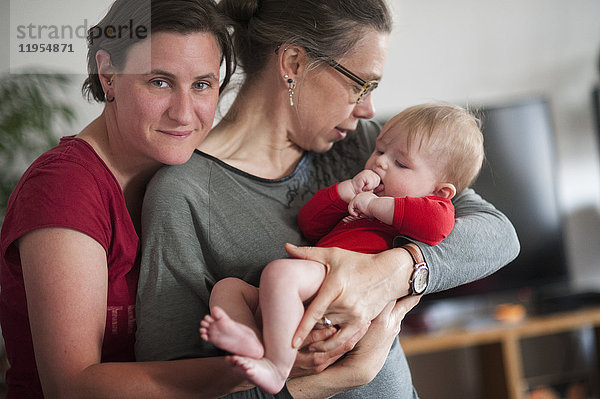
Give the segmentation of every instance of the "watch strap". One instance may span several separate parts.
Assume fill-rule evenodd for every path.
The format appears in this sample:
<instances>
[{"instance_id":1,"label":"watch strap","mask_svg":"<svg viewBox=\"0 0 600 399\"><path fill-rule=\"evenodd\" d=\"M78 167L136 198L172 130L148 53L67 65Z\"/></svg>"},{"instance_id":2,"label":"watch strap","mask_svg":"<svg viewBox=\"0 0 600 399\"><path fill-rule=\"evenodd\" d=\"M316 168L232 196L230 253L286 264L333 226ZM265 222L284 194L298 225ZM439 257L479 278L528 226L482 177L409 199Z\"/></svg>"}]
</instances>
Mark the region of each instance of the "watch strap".
<instances>
[{"instance_id":1,"label":"watch strap","mask_svg":"<svg viewBox=\"0 0 600 399\"><path fill-rule=\"evenodd\" d=\"M412 243L409 243L402 246L402 248L406 249L409 254L414 262L413 271L409 280L409 295L420 295L425 291L426 286L421 290L417 290L415 286L415 280L418 272L424 273L422 272L428 273L428 269L423 256L420 250L416 244Z\"/></svg>"},{"instance_id":2,"label":"watch strap","mask_svg":"<svg viewBox=\"0 0 600 399\"><path fill-rule=\"evenodd\" d=\"M420 264L425 263L424 257L423 256L419 248L416 244L412 243L408 243L404 245L403 244L402 248L408 251L415 264L415 266Z\"/></svg>"}]
</instances>

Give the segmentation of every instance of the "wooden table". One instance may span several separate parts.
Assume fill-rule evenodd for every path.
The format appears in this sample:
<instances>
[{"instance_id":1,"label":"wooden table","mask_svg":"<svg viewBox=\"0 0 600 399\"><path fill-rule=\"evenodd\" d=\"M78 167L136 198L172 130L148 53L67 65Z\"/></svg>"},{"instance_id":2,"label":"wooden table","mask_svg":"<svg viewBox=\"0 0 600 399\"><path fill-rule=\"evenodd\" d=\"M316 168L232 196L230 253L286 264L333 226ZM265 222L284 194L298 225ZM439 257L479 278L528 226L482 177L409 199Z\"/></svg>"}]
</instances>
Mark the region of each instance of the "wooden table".
<instances>
[{"instance_id":1,"label":"wooden table","mask_svg":"<svg viewBox=\"0 0 600 399\"><path fill-rule=\"evenodd\" d=\"M479 347L482 352L482 369L484 373L485 398L500 398L521 399L525 396L526 386L524 381L520 339L553 334L585 328L594 328L596 340L596 356L600 359L600 307L592 307L579 310L571 311L544 316L528 317L517 324L494 323L488 327L475 330L449 330L432 333L427 333L405 336L400 335L400 341L407 356L429 353L446 350L469 347Z\"/></svg>"}]
</instances>

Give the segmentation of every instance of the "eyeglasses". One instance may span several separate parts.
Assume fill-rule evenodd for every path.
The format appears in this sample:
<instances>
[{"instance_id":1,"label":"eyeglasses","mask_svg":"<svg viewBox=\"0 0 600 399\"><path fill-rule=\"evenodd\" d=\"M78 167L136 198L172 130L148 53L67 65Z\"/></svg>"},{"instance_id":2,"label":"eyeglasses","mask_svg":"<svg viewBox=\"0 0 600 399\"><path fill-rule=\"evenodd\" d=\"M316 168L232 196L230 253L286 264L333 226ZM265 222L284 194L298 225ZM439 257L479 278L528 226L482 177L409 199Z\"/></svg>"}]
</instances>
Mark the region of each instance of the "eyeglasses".
<instances>
[{"instance_id":1,"label":"eyeglasses","mask_svg":"<svg viewBox=\"0 0 600 399\"><path fill-rule=\"evenodd\" d=\"M361 88L354 102L358 104L363 102L365 97L378 87L379 81L375 80L369 81L364 80L354 73L336 61L332 59L328 60L328 64L336 70L356 83L360 85ZM277 54L282 44L278 44L275 49L275 53Z\"/></svg>"},{"instance_id":2,"label":"eyeglasses","mask_svg":"<svg viewBox=\"0 0 600 399\"><path fill-rule=\"evenodd\" d=\"M329 60L329 65L342 74L361 86L360 93L359 91L358 96L354 102L358 104L364 101L365 97L378 87L379 82L375 80L367 81L361 78L334 60Z\"/></svg>"}]
</instances>

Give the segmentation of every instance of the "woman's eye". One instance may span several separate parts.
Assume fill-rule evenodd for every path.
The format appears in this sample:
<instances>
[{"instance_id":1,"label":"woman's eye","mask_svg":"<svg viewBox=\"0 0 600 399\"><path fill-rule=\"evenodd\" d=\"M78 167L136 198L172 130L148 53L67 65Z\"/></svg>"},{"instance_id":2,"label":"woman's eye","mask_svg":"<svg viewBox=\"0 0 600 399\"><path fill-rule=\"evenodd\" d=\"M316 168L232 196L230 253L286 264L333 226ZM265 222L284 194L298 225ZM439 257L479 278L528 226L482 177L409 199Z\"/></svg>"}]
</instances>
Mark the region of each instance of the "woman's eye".
<instances>
[{"instance_id":1,"label":"woman's eye","mask_svg":"<svg viewBox=\"0 0 600 399\"><path fill-rule=\"evenodd\" d=\"M362 87L361 86L353 85L352 84L352 89L355 94L357 94L361 93L362 89Z\"/></svg>"},{"instance_id":2,"label":"woman's eye","mask_svg":"<svg viewBox=\"0 0 600 399\"><path fill-rule=\"evenodd\" d=\"M161 88L163 88L168 87L168 83L164 80L157 79L159 80L155 80L151 81L151 84L156 87Z\"/></svg>"},{"instance_id":3,"label":"woman's eye","mask_svg":"<svg viewBox=\"0 0 600 399\"><path fill-rule=\"evenodd\" d=\"M210 86L211 85L206 82L197 82L192 86L197 90L205 90L209 88Z\"/></svg>"}]
</instances>

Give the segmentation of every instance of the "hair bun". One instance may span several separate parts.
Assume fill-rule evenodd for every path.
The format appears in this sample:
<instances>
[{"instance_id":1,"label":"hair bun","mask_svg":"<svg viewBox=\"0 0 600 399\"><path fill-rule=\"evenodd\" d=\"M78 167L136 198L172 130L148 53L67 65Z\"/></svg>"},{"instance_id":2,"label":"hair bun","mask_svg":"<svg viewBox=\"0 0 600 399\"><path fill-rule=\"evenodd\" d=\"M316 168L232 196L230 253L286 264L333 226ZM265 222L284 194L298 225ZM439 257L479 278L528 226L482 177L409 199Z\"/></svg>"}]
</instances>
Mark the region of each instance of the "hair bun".
<instances>
[{"instance_id":1,"label":"hair bun","mask_svg":"<svg viewBox=\"0 0 600 399\"><path fill-rule=\"evenodd\" d=\"M244 27L248 26L252 18L258 13L259 7L259 0L223 0L219 2L219 6L224 14L234 22Z\"/></svg>"}]
</instances>

